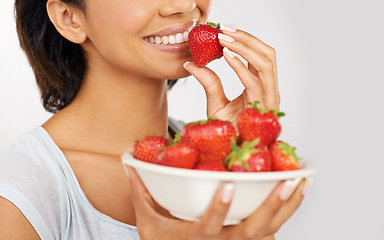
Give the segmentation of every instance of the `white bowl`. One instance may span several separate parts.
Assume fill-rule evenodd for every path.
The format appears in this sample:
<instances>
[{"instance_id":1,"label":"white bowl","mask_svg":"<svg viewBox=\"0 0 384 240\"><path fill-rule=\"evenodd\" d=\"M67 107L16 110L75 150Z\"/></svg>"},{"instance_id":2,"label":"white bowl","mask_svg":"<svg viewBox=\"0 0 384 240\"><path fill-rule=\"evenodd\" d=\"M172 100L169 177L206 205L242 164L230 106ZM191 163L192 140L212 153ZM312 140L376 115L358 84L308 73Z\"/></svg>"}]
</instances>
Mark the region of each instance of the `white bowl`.
<instances>
[{"instance_id":1,"label":"white bowl","mask_svg":"<svg viewBox=\"0 0 384 240\"><path fill-rule=\"evenodd\" d=\"M196 221L202 216L209 205L214 194L221 185L226 182L233 182L235 186L234 195L224 225L236 224L246 218L256 210L281 180L301 179L313 176L316 172L315 168L307 163L305 168L298 170L279 172L262 172L258 173L240 172L221 172L186 169L170 167L149 163L135 159L131 152L127 152L122 157L123 164L135 168L149 192L157 203L167 210L174 216L181 219L191 221Z\"/></svg>"}]
</instances>

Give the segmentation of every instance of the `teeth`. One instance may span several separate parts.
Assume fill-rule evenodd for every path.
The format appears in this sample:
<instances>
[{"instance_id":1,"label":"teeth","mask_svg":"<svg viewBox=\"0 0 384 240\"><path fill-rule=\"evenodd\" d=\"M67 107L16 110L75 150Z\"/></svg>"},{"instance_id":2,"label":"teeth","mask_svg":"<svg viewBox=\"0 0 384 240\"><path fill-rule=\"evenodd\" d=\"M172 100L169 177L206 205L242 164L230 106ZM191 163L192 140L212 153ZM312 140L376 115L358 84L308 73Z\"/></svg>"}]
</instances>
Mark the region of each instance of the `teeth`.
<instances>
[{"instance_id":1,"label":"teeth","mask_svg":"<svg viewBox=\"0 0 384 240\"><path fill-rule=\"evenodd\" d=\"M176 34L176 43L180 43L184 42L183 35L181 33L177 33L179 34Z\"/></svg>"},{"instance_id":2,"label":"teeth","mask_svg":"<svg viewBox=\"0 0 384 240\"><path fill-rule=\"evenodd\" d=\"M186 32L175 34L177 35L163 36L158 36L146 38L143 39L146 40L148 42L159 45L169 45L182 43L188 41L188 37L189 31L184 31Z\"/></svg>"},{"instance_id":3,"label":"teeth","mask_svg":"<svg viewBox=\"0 0 384 240\"><path fill-rule=\"evenodd\" d=\"M162 43L162 39L158 36L156 36L155 39L155 44L159 44L158 45Z\"/></svg>"},{"instance_id":4,"label":"teeth","mask_svg":"<svg viewBox=\"0 0 384 240\"><path fill-rule=\"evenodd\" d=\"M169 44L175 44L176 42L176 40L174 36L172 35L171 35L167 38L169 38Z\"/></svg>"},{"instance_id":5,"label":"teeth","mask_svg":"<svg viewBox=\"0 0 384 240\"><path fill-rule=\"evenodd\" d=\"M185 41L188 41L189 32L187 31L183 33L183 37Z\"/></svg>"},{"instance_id":6,"label":"teeth","mask_svg":"<svg viewBox=\"0 0 384 240\"><path fill-rule=\"evenodd\" d=\"M163 36L162 38L162 42L165 46L166 45L169 43L169 38L167 36Z\"/></svg>"}]
</instances>

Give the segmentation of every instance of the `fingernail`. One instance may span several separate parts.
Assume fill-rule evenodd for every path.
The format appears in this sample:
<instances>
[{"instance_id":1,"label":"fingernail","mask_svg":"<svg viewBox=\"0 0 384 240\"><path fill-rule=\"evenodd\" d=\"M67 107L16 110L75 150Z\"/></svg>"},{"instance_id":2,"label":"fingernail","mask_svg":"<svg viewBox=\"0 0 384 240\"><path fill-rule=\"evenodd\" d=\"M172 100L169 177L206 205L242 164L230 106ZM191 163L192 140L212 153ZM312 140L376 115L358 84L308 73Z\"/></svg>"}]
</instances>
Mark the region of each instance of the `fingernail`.
<instances>
[{"instance_id":1,"label":"fingernail","mask_svg":"<svg viewBox=\"0 0 384 240\"><path fill-rule=\"evenodd\" d=\"M235 54L230 50L226 47L224 47L223 50L223 52L229 56L229 57L234 58L235 56Z\"/></svg>"},{"instance_id":2,"label":"fingernail","mask_svg":"<svg viewBox=\"0 0 384 240\"><path fill-rule=\"evenodd\" d=\"M221 41L222 40L229 42L233 42L236 40L231 37L227 35L220 33L219 32L218 37Z\"/></svg>"},{"instance_id":3,"label":"fingernail","mask_svg":"<svg viewBox=\"0 0 384 240\"><path fill-rule=\"evenodd\" d=\"M191 62L188 61L184 63L183 66L188 72L188 70L187 65Z\"/></svg>"},{"instance_id":4,"label":"fingernail","mask_svg":"<svg viewBox=\"0 0 384 240\"><path fill-rule=\"evenodd\" d=\"M235 32L238 30L230 26L220 24L220 30L222 30L230 32Z\"/></svg>"},{"instance_id":5,"label":"fingernail","mask_svg":"<svg viewBox=\"0 0 384 240\"><path fill-rule=\"evenodd\" d=\"M307 193L313 182L313 178L307 178L305 181L305 183L302 189L302 194L304 197Z\"/></svg>"},{"instance_id":6,"label":"fingernail","mask_svg":"<svg viewBox=\"0 0 384 240\"><path fill-rule=\"evenodd\" d=\"M221 199L222 203L227 204L232 200L234 191L234 183L226 183L223 188Z\"/></svg>"},{"instance_id":7,"label":"fingernail","mask_svg":"<svg viewBox=\"0 0 384 240\"><path fill-rule=\"evenodd\" d=\"M283 202L284 201L288 200L293 193L296 188L302 179L301 178L297 178L292 180L287 180L284 184L284 185L280 193L280 198Z\"/></svg>"}]
</instances>

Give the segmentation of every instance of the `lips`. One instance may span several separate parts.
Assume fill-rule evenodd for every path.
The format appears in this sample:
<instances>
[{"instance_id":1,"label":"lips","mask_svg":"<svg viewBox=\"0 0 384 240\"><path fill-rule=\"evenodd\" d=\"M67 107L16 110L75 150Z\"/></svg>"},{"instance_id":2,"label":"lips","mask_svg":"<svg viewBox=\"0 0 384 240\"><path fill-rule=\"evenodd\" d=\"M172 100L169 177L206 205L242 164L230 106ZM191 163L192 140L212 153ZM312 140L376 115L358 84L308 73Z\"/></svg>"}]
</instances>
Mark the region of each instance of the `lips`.
<instances>
[{"instance_id":1,"label":"lips","mask_svg":"<svg viewBox=\"0 0 384 240\"><path fill-rule=\"evenodd\" d=\"M188 42L188 35L189 33L196 24L196 21L191 21L189 22L184 24L176 25L158 32L152 34L144 37L144 40L155 45L175 45L184 43Z\"/></svg>"}]
</instances>

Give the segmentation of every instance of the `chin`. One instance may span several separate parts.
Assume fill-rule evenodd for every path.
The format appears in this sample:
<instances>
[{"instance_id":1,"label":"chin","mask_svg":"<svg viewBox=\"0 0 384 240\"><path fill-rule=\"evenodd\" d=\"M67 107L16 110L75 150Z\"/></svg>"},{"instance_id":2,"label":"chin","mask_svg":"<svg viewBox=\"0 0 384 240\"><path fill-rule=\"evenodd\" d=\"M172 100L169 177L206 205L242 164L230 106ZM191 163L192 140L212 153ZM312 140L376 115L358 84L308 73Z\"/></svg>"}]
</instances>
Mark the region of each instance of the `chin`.
<instances>
[{"instance_id":1,"label":"chin","mask_svg":"<svg viewBox=\"0 0 384 240\"><path fill-rule=\"evenodd\" d=\"M186 59L182 61L178 61L177 63L169 64L161 66L158 70L161 74L163 79L176 79L185 78L191 75L183 66L184 63L188 61L193 61L190 59Z\"/></svg>"},{"instance_id":2,"label":"chin","mask_svg":"<svg viewBox=\"0 0 384 240\"><path fill-rule=\"evenodd\" d=\"M172 77L168 77L168 79L176 79L185 78L191 76L191 75L187 70L186 71L182 65L180 68L176 70L174 74L173 73Z\"/></svg>"}]
</instances>

